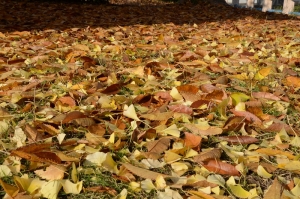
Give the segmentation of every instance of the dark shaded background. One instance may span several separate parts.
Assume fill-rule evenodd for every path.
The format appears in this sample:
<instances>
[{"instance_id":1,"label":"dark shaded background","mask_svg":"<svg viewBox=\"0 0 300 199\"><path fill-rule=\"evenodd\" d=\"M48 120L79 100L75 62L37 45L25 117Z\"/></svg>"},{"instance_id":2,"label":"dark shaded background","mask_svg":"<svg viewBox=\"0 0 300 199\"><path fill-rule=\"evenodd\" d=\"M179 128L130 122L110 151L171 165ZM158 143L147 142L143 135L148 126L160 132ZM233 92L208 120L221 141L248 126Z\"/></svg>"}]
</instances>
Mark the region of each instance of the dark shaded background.
<instances>
[{"instance_id":1,"label":"dark shaded background","mask_svg":"<svg viewBox=\"0 0 300 199\"><path fill-rule=\"evenodd\" d=\"M101 27L106 28L112 26L126 26L140 24L150 25L151 24L172 23L180 25L183 24L199 24L209 22L218 22L223 21L230 22L251 17L266 20L299 20L299 17L293 17L285 15L272 13L264 13L254 10L234 8L228 5L217 4L202 0L199 4L182 4L142 5L127 4L122 5L110 4L99 4L91 2L74 1L28 0L4 0L0 2L0 31L4 33L13 31L34 30L44 30L49 29L64 30L70 28L84 28L88 26L93 27Z\"/></svg>"}]
</instances>

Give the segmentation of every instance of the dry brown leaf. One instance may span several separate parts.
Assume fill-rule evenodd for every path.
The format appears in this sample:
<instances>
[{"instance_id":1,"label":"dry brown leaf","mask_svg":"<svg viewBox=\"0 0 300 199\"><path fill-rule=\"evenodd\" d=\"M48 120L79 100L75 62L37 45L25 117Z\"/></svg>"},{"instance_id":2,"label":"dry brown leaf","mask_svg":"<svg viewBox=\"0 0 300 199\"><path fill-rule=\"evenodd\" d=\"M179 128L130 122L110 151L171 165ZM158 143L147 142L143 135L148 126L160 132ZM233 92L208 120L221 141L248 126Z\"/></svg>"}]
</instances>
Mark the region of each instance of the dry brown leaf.
<instances>
[{"instance_id":1,"label":"dry brown leaf","mask_svg":"<svg viewBox=\"0 0 300 199\"><path fill-rule=\"evenodd\" d=\"M95 125L90 125L88 128L89 132L95 134L99 136L103 136L104 135L106 131L101 124L93 124Z\"/></svg>"},{"instance_id":2,"label":"dry brown leaf","mask_svg":"<svg viewBox=\"0 0 300 199\"><path fill-rule=\"evenodd\" d=\"M204 164L202 163L211 159L219 159L221 157L221 153L222 153L221 149L217 148L213 149L208 151L202 152L198 155L194 157L194 161L200 164Z\"/></svg>"},{"instance_id":3,"label":"dry brown leaf","mask_svg":"<svg viewBox=\"0 0 300 199\"><path fill-rule=\"evenodd\" d=\"M66 97L62 97L57 100L63 104L63 105L67 105L71 107L76 106L76 102L73 98L69 96L64 96Z\"/></svg>"},{"instance_id":4,"label":"dry brown leaf","mask_svg":"<svg viewBox=\"0 0 300 199\"><path fill-rule=\"evenodd\" d=\"M282 187L282 186L276 177L273 181L272 185L268 188L268 190L264 195L263 199L281 199Z\"/></svg>"},{"instance_id":5,"label":"dry brown leaf","mask_svg":"<svg viewBox=\"0 0 300 199\"><path fill-rule=\"evenodd\" d=\"M233 109L231 109L231 112L236 116L240 116L245 117L246 120L250 122L256 123L257 124L261 124L262 122L257 116L247 111L237 111Z\"/></svg>"},{"instance_id":6,"label":"dry brown leaf","mask_svg":"<svg viewBox=\"0 0 300 199\"><path fill-rule=\"evenodd\" d=\"M259 141L258 139L250 136L223 136L224 137L219 137L220 140L224 140L227 141L232 144L250 144L255 143Z\"/></svg>"},{"instance_id":7,"label":"dry brown leaf","mask_svg":"<svg viewBox=\"0 0 300 199\"><path fill-rule=\"evenodd\" d=\"M75 119L84 118L86 117L82 112L78 111L73 111L69 113L65 116L65 117L62 122L64 124L69 122Z\"/></svg>"},{"instance_id":8,"label":"dry brown leaf","mask_svg":"<svg viewBox=\"0 0 300 199\"><path fill-rule=\"evenodd\" d=\"M158 140L147 142L146 146L148 151L148 152L152 152L160 154L162 153L169 148L170 141L171 139L167 137L163 137Z\"/></svg>"},{"instance_id":9,"label":"dry brown leaf","mask_svg":"<svg viewBox=\"0 0 300 199\"><path fill-rule=\"evenodd\" d=\"M169 119L169 118L173 117L174 113L172 112L162 112L164 113L158 112L152 112L154 113L143 114L139 116L141 117L149 120L156 121L161 121Z\"/></svg>"},{"instance_id":10,"label":"dry brown leaf","mask_svg":"<svg viewBox=\"0 0 300 199\"><path fill-rule=\"evenodd\" d=\"M160 175L164 177L164 178L169 177L170 177L170 176L163 174L155 172L149 170L134 166L128 163L123 163L122 165L131 172L136 175L145 179L147 179L156 180L159 175L160 177Z\"/></svg>"}]
</instances>

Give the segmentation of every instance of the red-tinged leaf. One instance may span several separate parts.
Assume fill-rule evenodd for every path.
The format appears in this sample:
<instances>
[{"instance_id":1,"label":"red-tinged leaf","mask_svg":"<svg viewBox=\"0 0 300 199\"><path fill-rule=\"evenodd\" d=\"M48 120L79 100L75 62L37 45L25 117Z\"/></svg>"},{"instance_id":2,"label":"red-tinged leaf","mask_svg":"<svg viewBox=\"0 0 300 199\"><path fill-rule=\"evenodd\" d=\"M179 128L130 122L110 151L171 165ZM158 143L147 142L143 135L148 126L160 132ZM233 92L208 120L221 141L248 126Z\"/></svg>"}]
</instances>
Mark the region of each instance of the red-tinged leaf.
<instances>
[{"instance_id":1,"label":"red-tinged leaf","mask_svg":"<svg viewBox=\"0 0 300 199\"><path fill-rule=\"evenodd\" d=\"M246 120L253 123L259 124L263 123L262 122L258 117L251 113L247 111L237 111L233 109L231 109L231 112L236 116L241 116L245 117Z\"/></svg>"},{"instance_id":2,"label":"red-tinged leaf","mask_svg":"<svg viewBox=\"0 0 300 199\"><path fill-rule=\"evenodd\" d=\"M120 90L122 87L122 85L118 84L113 84L109 86L105 89L100 92L108 95L110 95L117 94Z\"/></svg>"},{"instance_id":3,"label":"red-tinged leaf","mask_svg":"<svg viewBox=\"0 0 300 199\"><path fill-rule=\"evenodd\" d=\"M186 147L194 148L197 147L200 151L200 147L202 138L203 137L195 135L191 133L185 132L184 143Z\"/></svg>"},{"instance_id":4,"label":"red-tinged leaf","mask_svg":"<svg viewBox=\"0 0 300 199\"><path fill-rule=\"evenodd\" d=\"M223 136L224 137L219 137L220 140L224 140L227 141L232 144L250 144L255 143L259 141L258 139L250 136Z\"/></svg>"},{"instance_id":5,"label":"red-tinged leaf","mask_svg":"<svg viewBox=\"0 0 300 199\"><path fill-rule=\"evenodd\" d=\"M256 98L260 99L258 98L268 99L276 101L280 100L280 98L275 95L271 93L265 92L252 92L252 96L255 98Z\"/></svg>"},{"instance_id":6,"label":"red-tinged leaf","mask_svg":"<svg viewBox=\"0 0 300 199\"><path fill-rule=\"evenodd\" d=\"M68 96L64 96L66 97L62 97L57 100L60 101L63 105L67 105L71 107L76 106L76 102L75 101L72 97Z\"/></svg>"},{"instance_id":7,"label":"red-tinged leaf","mask_svg":"<svg viewBox=\"0 0 300 199\"><path fill-rule=\"evenodd\" d=\"M176 105L170 105L168 106L169 110L174 111L172 112L184 113L190 115L194 114L193 113L193 109L185 105L178 104Z\"/></svg>"},{"instance_id":8,"label":"red-tinged leaf","mask_svg":"<svg viewBox=\"0 0 300 199\"><path fill-rule=\"evenodd\" d=\"M221 161L221 160L211 159L213 160L209 160L202 165L208 170L212 172L217 173L222 175L239 176L240 176L240 174L236 168L232 165L228 163L224 162Z\"/></svg>"},{"instance_id":9,"label":"red-tinged leaf","mask_svg":"<svg viewBox=\"0 0 300 199\"><path fill-rule=\"evenodd\" d=\"M69 122L75 119L84 118L86 117L82 112L78 111L74 111L69 113L65 116L65 117L62 122L64 124Z\"/></svg>"},{"instance_id":10,"label":"red-tinged leaf","mask_svg":"<svg viewBox=\"0 0 300 199\"><path fill-rule=\"evenodd\" d=\"M289 125L281 121L277 120L273 120L273 123L266 128L263 128L264 131L273 132L279 133L277 132L279 132L283 129L290 135L295 135L295 134L299 136L300 135L300 131L296 129L294 129ZM266 121L267 123L271 121Z\"/></svg>"},{"instance_id":11,"label":"red-tinged leaf","mask_svg":"<svg viewBox=\"0 0 300 199\"><path fill-rule=\"evenodd\" d=\"M154 95L160 98L165 101L167 101L167 102L172 100L173 99L171 95L170 96L170 92L166 91L159 91L154 94Z\"/></svg>"},{"instance_id":12,"label":"red-tinged leaf","mask_svg":"<svg viewBox=\"0 0 300 199\"><path fill-rule=\"evenodd\" d=\"M214 86L211 84L204 84L200 86L200 89L205 93L210 93L214 91L215 90L221 90L215 86Z\"/></svg>"}]
</instances>

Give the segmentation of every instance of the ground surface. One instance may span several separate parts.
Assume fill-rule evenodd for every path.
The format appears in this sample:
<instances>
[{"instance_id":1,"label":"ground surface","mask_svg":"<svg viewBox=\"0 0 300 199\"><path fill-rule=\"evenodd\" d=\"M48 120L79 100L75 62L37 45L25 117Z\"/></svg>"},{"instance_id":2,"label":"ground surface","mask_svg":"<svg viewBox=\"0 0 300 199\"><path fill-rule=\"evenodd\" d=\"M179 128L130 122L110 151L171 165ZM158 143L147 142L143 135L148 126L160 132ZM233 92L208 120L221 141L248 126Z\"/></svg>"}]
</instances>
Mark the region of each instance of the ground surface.
<instances>
[{"instance_id":1,"label":"ground surface","mask_svg":"<svg viewBox=\"0 0 300 199\"><path fill-rule=\"evenodd\" d=\"M300 23L299 18L271 13L264 13L208 3L196 5L187 4L149 5L105 5L26 1L0 1L0 91L1 195L5 198L111 198L266 198L299 198L300 180L299 141L300 127Z\"/></svg>"}]
</instances>

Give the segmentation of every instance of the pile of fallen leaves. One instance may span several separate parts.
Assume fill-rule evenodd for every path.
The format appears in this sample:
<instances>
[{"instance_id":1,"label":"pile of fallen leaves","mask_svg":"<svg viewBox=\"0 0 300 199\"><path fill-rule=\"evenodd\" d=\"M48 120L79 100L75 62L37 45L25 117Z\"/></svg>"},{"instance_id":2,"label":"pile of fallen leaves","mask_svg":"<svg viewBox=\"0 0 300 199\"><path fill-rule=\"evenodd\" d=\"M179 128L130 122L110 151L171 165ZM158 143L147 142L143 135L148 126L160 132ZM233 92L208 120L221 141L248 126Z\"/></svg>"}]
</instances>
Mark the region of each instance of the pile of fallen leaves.
<instances>
[{"instance_id":1,"label":"pile of fallen leaves","mask_svg":"<svg viewBox=\"0 0 300 199\"><path fill-rule=\"evenodd\" d=\"M0 194L5 198L60 198L64 197L83 198L92 192L99 198L175 198L207 199L216 198L298 198L300 194L300 164L299 157L300 137L300 22L298 18L271 13L264 13L208 3L196 5L110 5L66 4L49 2L11 1L0 1L0 124L1 148L0 183L2 187ZM104 182L100 180L111 180L111 184Z\"/></svg>"}]
</instances>

